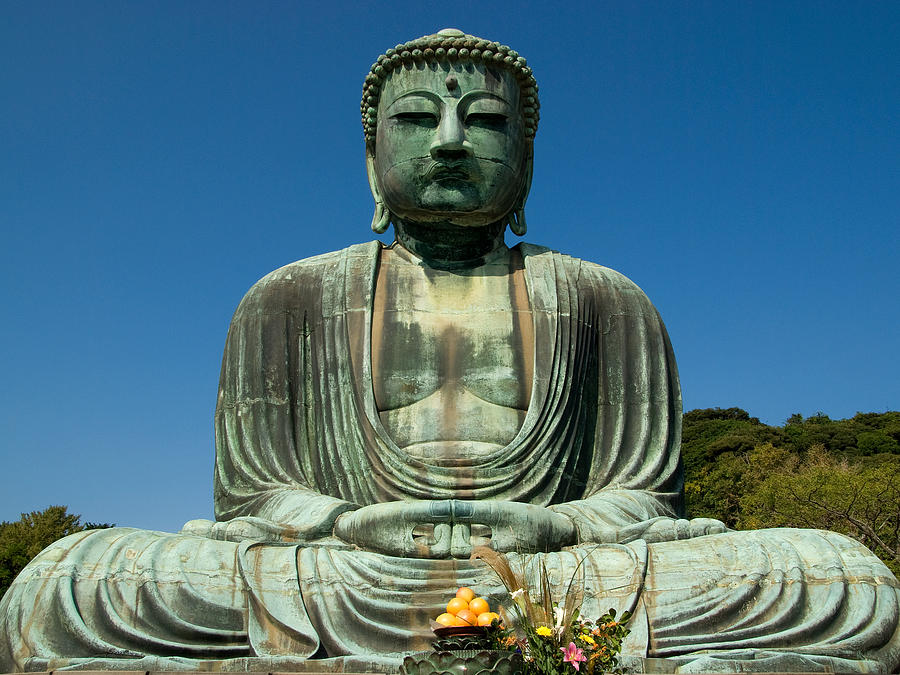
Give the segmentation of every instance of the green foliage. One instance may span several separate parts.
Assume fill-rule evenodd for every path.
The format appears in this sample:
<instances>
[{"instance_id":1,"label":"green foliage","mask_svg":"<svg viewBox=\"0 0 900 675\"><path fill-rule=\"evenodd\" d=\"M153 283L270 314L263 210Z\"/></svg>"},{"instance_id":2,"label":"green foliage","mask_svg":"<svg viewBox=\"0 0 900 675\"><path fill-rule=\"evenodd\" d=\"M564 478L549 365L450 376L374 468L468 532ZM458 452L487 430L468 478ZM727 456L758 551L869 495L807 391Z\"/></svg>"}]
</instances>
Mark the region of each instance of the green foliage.
<instances>
[{"instance_id":1,"label":"green foliage","mask_svg":"<svg viewBox=\"0 0 900 675\"><path fill-rule=\"evenodd\" d=\"M740 408L735 407L724 409L718 408L697 409L684 413L683 419L686 426L709 420L722 420L747 421L756 424L760 423L759 418L751 418L749 413Z\"/></svg>"},{"instance_id":2,"label":"green foliage","mask_svg":"<svg viewBox=\"0 0 900 675\"><path fill-rule=\"evenodd\" d=\"M744 453L729 452L724 454L709 464L687 472L685 482L685 496L689 518L714 518L720 520L730 528L737 528L737 522L740 516L740 504L742 496L751 487L747 484L755 475Z\"/></svg>"},{"instance_id":3,"label":"green foliage","mask_svg":"<svg viewBox=\"0 0 900 675\"><path fill-rule=\"evenodd\" d=\"M900 454L900 412L870 413L858 413L852 418L844 420L832 420L821 412L807 418L799 414L792 415L783 427L765 425L740 408L691 410L683 415L682 453L688 473L707 465L724 453L745 453L764 442L796 452L801 453L821 444L828 452L847 457L876 455L885 453Z\"/></svg>"},{"instance_id":4,"label":"green foliage","mask_svg":"<svg viewBox=\"0 0 900 675\"><path fill-rule=\"evenodd\" d=\"M779 428L766 425L739 408L693 410L685 414L682 438L682 451L685 468L685 490L689 517L715 518L723 521L728 527L735 528L740 514L740 499L754 475L748 460L749 454L759 445L779 440Z\"/></svg>"},{"instance_id":5,"label":"green foliage","mask_svg":"<svg viewBox=\"0 0 900 675\"><path fill-rule=\"evenodd\" d=\"M900 454L900 443L885 432L881 431L863 431L858 434L857 439L857 445L860 455L869 456L879 454Z\"/></svg>"},{"instance_id":6,"label":"green foliage","mask_svg":"<svg viewBox=\"0 0 900 675\"><path fill-rule=\"evenodd\" d=\"M737 408L722 409L721 408L694 410L684 414L682 438L682 453L687 473L691 473L714 462L721 454L747 452L760 443L773 441L777 435L777 428L761 424L758 418L753 418L744 410Z\"/></svg>"},{"instance_id":7,"label":"green foliage","mask_svg":"<svg viewBox=\"0 0 900 675\"><path fill-rule=\"evenodd\" d=\"M577 613L573 614L571 622L560 637L559 629L546 626L534 626L527 623L523 626L525 635L523 652L525 656L526 672L530 675L567 675L576 670L587 675L622 672L618 667L618 657L623 641L630 631L626 626L632 615L627 611L616 621L616 610L611 608L606 614L594 621L582 620Z\"/></svg>"},{"instance_id":8,"label":"green foliage","mask_svg":"<svg viewBox=\"0 0 900 675\"><path fill-rule=\"evenodd\" d=\"M733 529L756 529L768 527L807 527L831 530L852 536L874 551L895 573L900 571L900 412L860 413L847 420L833 420L821 413L806 418L793 414L782 427L764 425L744 411L732 408L692 411L684 415L683 451L685 458L685 488L689 517L717 518Z\"/></svg>"},{"instance_id":9,"label":"green foliage","mask_svg":"<svg viewBox=\"0 0 900 675\"><path fill-rule=\"evenodd\" d=\"M900 456L890 454L857 462L838 458L820 446L814 446L802 457L772 448L762 448L753 461L764 476L741 500L742 514L739 524L740 528L754 529L762 527L805 527L831 530L854 537L879 556L896 574L900 573Z\"/></svg>"},{"instance_id":10,"label":"green foliage","mask_svg":"<svg viewBox=\"0 0 900 675\"><path fill-rule=\"evenodd\" d=\"M618 666L618 657L624 640L631 631L626 627L632 615L626 611L616 620L616 609L610 608L608 612L594 622L586 621L581 623L580 627L575 631L575 642L579 647L583 647L587 660L585 664L585 672L589 675L596 673L617 673L622 671Z\"/></svg>"},{"instance_id":11,"label":"green foliage","mask_svg":"<svg viewBox=\"0 0 900 675\"><path fill-rule=\"evenodd\" d=\"M847 457L872 455L884 453L900 454L900 412L888 412L884 413L859 413L852 418L844 420L832 420L821 412L801 421L796 421L799 415L792 416L784 428L781 445L797 452L804 452L817 445L823 446L828 452Z\"/></svg>"},{"instance_id":12,"label":"green foliage","mask_svg":"<svg viewBox=\"0 0 900 675\"><path fill-rule=\"evenodd\" d=\"M4 594L14 579L31 559L56 540L73 533L85 530L111 527L111 524L81 523L79 515L69 514L66 506L51 506L43 511L27 513L22 513L19 521L0 523L0 596Z\"/></svg>"}]
</instances>

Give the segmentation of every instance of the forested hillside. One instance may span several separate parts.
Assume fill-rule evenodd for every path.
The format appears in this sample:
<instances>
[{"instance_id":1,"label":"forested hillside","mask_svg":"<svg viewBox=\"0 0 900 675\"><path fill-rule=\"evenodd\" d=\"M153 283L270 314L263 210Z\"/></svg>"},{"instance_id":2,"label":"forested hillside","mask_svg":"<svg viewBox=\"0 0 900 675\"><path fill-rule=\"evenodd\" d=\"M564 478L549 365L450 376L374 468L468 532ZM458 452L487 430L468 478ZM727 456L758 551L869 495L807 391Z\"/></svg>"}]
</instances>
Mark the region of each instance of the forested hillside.
<instances>
[{"instance_id":1,"label":"forested hillside","mask_svg":"<svg viewBox=\"0 0 900 675\"><path fill-rule=\"evenodd\" d=\"M900 412L860 413L850 419L833 420L821 413L807 418L794 414L783 427L766 425L739 408L694 410L685 413L682 444L686 478L688 516L718 518L734 529L755 529L769 527L810 527L840 531L861 541L886 562L895 573L900 573Z\"/></svg>"}]
</instances>

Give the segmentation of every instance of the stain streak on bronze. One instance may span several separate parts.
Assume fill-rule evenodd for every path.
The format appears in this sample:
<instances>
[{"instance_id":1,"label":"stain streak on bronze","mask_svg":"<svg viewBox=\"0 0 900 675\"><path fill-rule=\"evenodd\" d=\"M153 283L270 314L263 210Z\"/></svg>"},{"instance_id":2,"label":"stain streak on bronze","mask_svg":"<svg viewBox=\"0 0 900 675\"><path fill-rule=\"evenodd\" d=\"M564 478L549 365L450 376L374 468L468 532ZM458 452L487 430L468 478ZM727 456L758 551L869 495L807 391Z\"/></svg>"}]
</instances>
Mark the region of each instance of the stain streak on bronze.
<instances>
[{"instance_id":1,"label":"stain streak on bronze","mask_svg":"<svg viewBox=\"0 0 900 675\"><path fill-rule=\"evenodd\" d=\"M381 384L383 380L382 360L385 347L385 309L388 302L389 284L387 280L386 264L390 255L390 249L382 249L379 253L379 261L376 274L372 312L371 339L371 364L373 395L380 410L384 400L384 393Z\"/></svg>"},{"instance_id":2,"label":"stain streak on bronze","mask_svg":"<svg viewBox=\"0 0 900 675\"><path fill-rule=\"evenodd\" d=\"M520 398L523 402L522 410L527 410L530 404L533 378L535 351L533 316L528 297L524 266L520 251L514 248L510 260L510 294L513 300L513 319L516 325L512 336L515 341L514 352L521 357L522 376L520 380Z\"/></svg>"}]
</instances>

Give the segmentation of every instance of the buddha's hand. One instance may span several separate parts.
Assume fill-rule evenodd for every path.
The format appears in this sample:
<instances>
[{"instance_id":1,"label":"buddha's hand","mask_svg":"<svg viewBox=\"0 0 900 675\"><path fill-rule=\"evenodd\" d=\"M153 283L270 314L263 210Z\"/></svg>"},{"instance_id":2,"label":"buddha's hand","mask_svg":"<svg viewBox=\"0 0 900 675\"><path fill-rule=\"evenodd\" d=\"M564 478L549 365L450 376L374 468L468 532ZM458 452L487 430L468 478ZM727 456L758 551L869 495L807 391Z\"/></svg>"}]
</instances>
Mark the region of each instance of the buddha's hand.
<instances>
[{"instance_id":1,"label":"buddha's hand","mask_svg":"<svg viewBox=\"0 0 900 675\"><path fill-rule=\"evenodd\" d=\"M517 552L526 553L558 551L563 547L576 543L577 533L574 522L567 516L533 504L517 502L483 500L469 501L453 500L454 524L452 554L456 557L469 557L473 545L484 544L500 552ZM485 527L490 529L480 537L476 534ZM470 533L466 525L475 530Z\"/></svg>"},{"instance_id":2,"label":"buddha's hand","mask_svg":"<svg viewBox=\"0 0 900 675\"><path fill-rule=\"evenodd\" d=\"M713 534L719 534L729 530L724 523L718 520L707 518L697 518L689 520L668 518L663 517L651 521L649 525L644 531L641 538L651 543L693 538Z\"/></svg>"},{"instance_id":3,"label":"buddha's hand","mask_svg":"<svg viewBox=\"0 0 900 675\"><path fill-rule=\"evenodd\" d=\"M341 539L367 550L403 557L436 558L469 558L475 545L487 545L501 552L523 552L555 551L576 541L576 528L571 519L540 506L516 502L481 500L453 500L427 501L394 502L370 505L340 515L335 522L334 534Z\"/></svg>"},{"instance_id":4,"label":"buddha's hand","mask_svg":"<svg viewBox=\"0 0 900 675\"><path fill-rule=\"evenodd\" d=\"M423 500L419 501L403 501L373 504L340 515L335 522L334 533L338 538L366 550L402 557L434 558L446 558L450 556L452 533L452 512L450 500Z\"/></svg>"},{"instance_id":5,"label":"buddha's hand","mask_svg":"<svg viewBox=\"0 0 900 675\"><path fill-rule=\"evenodd\" d=\"M283 524L275 523L258 517L239 517L226 521L214 521L203 519L197 519L189 521L182 527L181 534L185 534L226 541L290 542L298 539L296 529Z\"/></svg>"}]
</instances>

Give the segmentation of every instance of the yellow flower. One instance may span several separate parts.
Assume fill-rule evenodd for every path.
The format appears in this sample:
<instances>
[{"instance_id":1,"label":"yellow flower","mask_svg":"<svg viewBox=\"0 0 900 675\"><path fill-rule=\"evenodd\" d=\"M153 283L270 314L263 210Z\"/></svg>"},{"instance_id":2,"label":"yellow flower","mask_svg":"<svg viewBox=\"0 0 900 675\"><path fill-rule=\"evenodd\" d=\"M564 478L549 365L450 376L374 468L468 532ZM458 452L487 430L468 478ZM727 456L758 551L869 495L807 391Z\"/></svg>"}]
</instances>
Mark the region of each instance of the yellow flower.
<instances>
[{"instance_id":1,"label":"yellow flower","mask_svg":"<svg viewBox=\"0 0 900 675\"><path fill-rule=\"evenodd\" d=\"M543 626L539 626L536 630L537 634L543 637L549 637L553 635L553 631L549 627Z\"/></svg>"},{"instance_id":2,"label":"yellow flower","mask_svg":"<svg viewBox=\"0 0 900 675\"><path fill-rule=\"evenodd\" d=\"M584 642L591 645L596 645L596 643L594 639L589 635L585 634L578 635L578 637Z\"/></svg>"}]
</instances>

